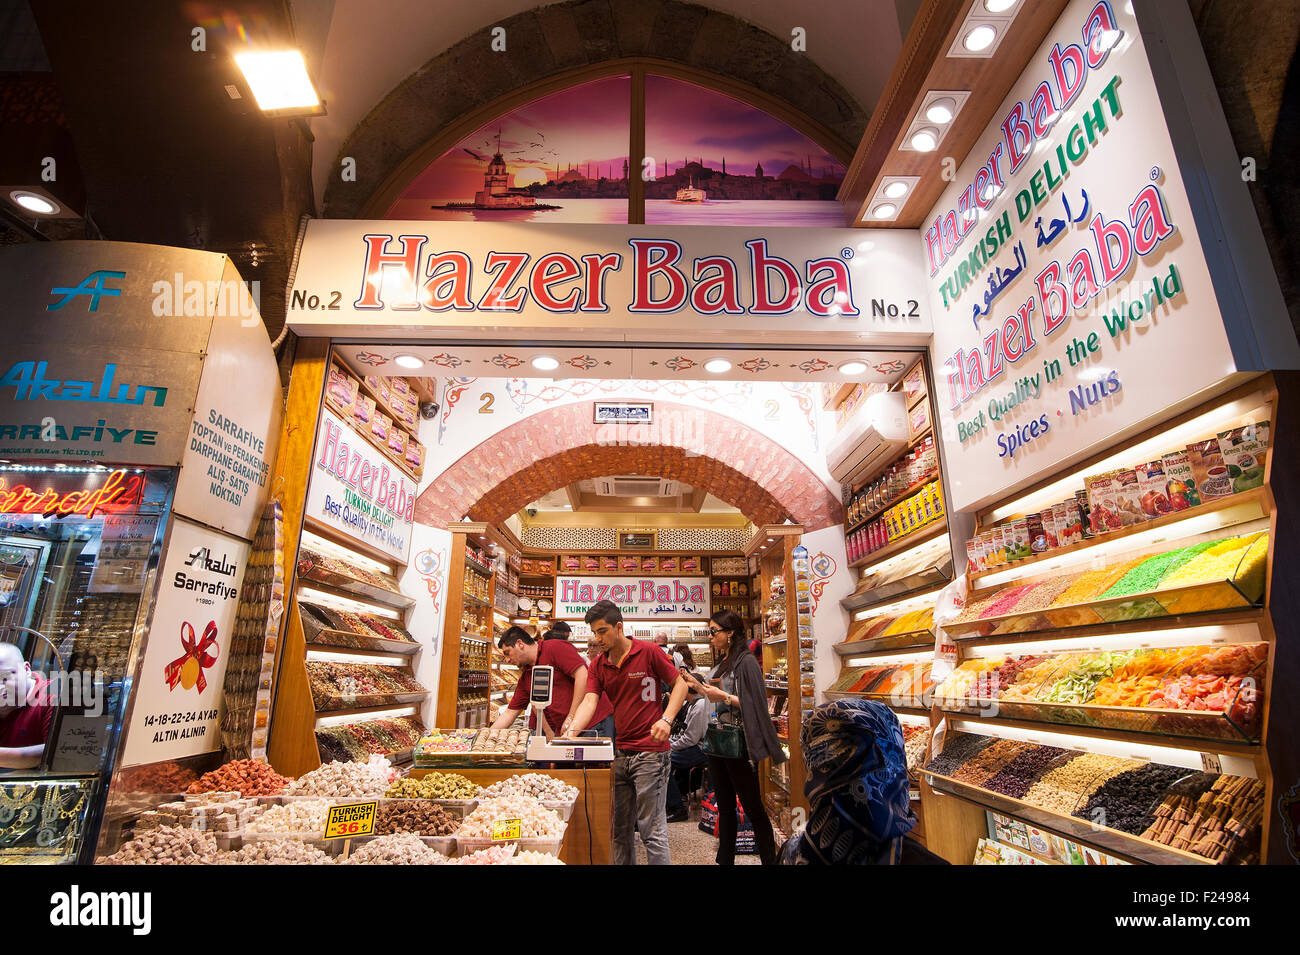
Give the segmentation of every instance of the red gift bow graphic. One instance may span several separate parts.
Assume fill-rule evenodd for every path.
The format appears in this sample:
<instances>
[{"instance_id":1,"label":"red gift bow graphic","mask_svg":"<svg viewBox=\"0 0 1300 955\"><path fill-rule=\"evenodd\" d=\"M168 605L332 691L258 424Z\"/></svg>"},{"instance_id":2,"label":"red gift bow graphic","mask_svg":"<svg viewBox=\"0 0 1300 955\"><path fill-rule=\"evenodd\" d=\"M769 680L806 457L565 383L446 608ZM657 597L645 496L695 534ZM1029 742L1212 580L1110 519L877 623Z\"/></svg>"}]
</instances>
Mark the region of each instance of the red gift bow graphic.
<instances>
[{"instance_id":1,"label":"red gift bow graphic","mask_svg":"<svg viewBox=\"0 0 1300 955\"><path fill-rule=\"evenodd\" d=\"M198 661L200 670L196 683L197 690L201 693L206 689L207 683L203 670L211 666L216 662L216 654L207 652L209 648L215 646L217 641L217 630L215 621L210 621L204 629L202 641L196 641L194 629L190 623L184 621L181 628L181 641L185 654L165 666L164 675L170 690L174 690L181 680L181 668L192 658Z\"/></svg>"}]
</instances>

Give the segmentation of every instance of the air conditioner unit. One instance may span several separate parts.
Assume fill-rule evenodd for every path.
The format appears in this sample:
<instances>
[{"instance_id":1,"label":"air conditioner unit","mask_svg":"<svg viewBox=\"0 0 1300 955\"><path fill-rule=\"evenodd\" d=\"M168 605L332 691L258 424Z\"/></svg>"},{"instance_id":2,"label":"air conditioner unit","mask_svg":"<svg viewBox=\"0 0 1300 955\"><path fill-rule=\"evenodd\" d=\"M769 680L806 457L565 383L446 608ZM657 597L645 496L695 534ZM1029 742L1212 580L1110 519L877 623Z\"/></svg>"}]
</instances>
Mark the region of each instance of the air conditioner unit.
<instances>
[{"instance_id":1,"label":"air conditioner unit","mask_svg":"<svg viewBox=\"0 0 1300 955\"><path fill-rule=\"evenodd\" d=\"M629 476L616 476L608 478L600 478L595 481L596 493L601 496L632 497L675 497L679 492L679 482L651 477Z\"/></svg>"},{"instance_id":2,"label":"air conditioner unit","mask_svg":"<svg viewBox=\"0 0 1300 955\"><path fill-rule=\"evenodd\" d=\"M854 485L885 466L905 448L910 435L904 394L900 392L887 392L871 395L835 438L828 449L827 460L831 476L841 484Z\"/></svg>"}]
</instances>

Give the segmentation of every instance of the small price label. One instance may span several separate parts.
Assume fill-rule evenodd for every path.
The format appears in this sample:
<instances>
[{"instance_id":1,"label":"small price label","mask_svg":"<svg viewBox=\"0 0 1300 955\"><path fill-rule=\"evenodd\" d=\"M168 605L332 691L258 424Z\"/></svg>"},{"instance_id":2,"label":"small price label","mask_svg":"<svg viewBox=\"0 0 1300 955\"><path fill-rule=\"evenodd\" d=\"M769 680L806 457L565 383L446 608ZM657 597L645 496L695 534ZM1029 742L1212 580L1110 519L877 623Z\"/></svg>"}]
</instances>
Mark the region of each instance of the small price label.
<instances>
[{"instance_id":1,"label":"small price label","mask_svg":"<svg viewBox=\"0 0 1300 955\"><path fill-rule=\"evenodd\" d=\"M492 829L492 841L519 840L521 832L522 820L517 818L495 820Z\"/></svg>"},{"instance_id":2,"label":"small price label","mask_svg":"<svg viewBox=\"0 0 1300 955\"><path fill-rule=\"evenodd\" d=\"M328 840L365 836L373 834L378 801L367 802L333 806L329 810L323 839Z\"/></svg>"},{"instance_id":3,"label":"small price label","mask_svg":"<svg viewBox=\"0 0 1300 955\"><path fill-rule=\"evenodd\" d=\"M1221 761L1218 754L1202 752L1201 756L1201 760L1204 771L1210 773L1222 773L1222 768Z\"/></svg>"}]
</instances>

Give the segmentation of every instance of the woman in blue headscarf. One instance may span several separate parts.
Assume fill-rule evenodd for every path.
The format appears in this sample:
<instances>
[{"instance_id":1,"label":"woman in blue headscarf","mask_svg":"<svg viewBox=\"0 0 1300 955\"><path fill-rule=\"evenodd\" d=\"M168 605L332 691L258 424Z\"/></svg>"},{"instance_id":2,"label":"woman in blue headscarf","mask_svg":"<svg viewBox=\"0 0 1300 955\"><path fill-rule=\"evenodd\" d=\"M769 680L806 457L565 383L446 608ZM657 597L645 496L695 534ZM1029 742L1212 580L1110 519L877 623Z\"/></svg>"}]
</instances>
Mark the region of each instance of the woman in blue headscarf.
<instances>
[{"instance_id":1,"label":"woman in blue headscarf","mask_svg":"<svg viewBox=\"0 0 1300 955\"><path fill-rule=\"evenodd\" d=\"M898 864L902 856L903 838L918 822L911 808L902 729L895 714L885 705L869 700L843 699L816 707L800 735L808 776L805 791L812 809L804 832L793 837L782 847L781 863L815 865Z\"/></svg>"}]
</instances>

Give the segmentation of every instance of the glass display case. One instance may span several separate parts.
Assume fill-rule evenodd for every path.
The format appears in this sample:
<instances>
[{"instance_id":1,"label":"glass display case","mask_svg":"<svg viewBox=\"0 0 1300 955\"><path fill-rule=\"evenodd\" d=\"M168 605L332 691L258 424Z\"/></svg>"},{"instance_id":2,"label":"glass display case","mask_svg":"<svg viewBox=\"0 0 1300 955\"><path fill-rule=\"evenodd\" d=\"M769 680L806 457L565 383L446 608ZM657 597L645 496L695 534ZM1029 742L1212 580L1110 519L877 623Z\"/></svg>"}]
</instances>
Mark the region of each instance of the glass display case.
<instances>
[{"instance_id":1,"label":"glass display case","mask_svg":"<svg viewBox=\"0 0 1300 955\"><path fill-rule=\"evenodd\" d=\"M0 729L0 864L87 861L98 829L123 721L139 639L147 632L158 558L168 522L176 472L168 468L0 466L0 641L15 646L32 675L6 681ZM25 707L42 707L46 712L34 722Z\"/></svg>"}]
</instances>

